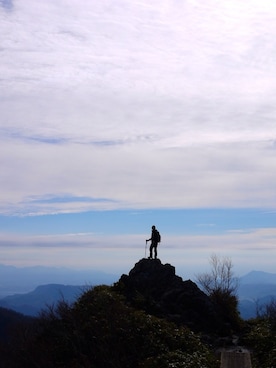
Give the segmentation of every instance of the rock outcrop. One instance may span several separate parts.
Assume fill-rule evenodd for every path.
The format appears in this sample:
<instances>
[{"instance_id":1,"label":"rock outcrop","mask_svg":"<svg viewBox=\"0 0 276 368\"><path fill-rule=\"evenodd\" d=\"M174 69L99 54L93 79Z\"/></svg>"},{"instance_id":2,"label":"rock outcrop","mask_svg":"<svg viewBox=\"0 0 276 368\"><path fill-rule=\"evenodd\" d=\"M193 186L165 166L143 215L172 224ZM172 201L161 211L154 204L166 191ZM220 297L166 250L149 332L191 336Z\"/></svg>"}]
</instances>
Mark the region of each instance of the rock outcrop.
<instances>
[{"instance_id":1,"label":"rock outcrop","mask_svg":"<svg viewBox=\"0 0 276 368\"><path fill-rule=\"evenodd\" d=\"M183 281L181 277L175 275L175 268L169 264L162 264L160 260L141 259L129 273L128 275L122 275L116 287L124 294L130 304L136 307L144 310L148 313L174 322L179 325L185 325L196 332L218 332L223 322L218 317L214 306L208 296L199 289L195 283L190 280Z\"/></svg>"}]
</instances>

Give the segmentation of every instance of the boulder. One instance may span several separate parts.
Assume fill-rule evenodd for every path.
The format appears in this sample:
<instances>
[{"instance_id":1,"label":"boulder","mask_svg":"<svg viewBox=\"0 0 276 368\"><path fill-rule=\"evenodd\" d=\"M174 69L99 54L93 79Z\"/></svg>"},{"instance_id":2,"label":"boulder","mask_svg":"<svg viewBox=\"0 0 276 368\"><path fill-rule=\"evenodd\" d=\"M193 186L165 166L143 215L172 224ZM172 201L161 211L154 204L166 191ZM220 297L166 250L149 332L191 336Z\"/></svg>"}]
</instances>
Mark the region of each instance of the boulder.
<instances>
[{"instance_id":1,"label":"boulder","mask_svg":"<svg viewBox=\"0 0 276 368\"><path fill-rule=\"evenodd\" d=\"M179 325L185 325L196 332L218 332L221 326L222 321L218 318L215 307L208 296L200 290L196 284L190 280L183 281L182 278L175 274L175 268L169 264L162 264L159 259L141 259L127 275L122 275L116 287L120 292L124 294L130 304L135 307L145 310L148 313L174 322Z\"/></svg>"}]
</instances>

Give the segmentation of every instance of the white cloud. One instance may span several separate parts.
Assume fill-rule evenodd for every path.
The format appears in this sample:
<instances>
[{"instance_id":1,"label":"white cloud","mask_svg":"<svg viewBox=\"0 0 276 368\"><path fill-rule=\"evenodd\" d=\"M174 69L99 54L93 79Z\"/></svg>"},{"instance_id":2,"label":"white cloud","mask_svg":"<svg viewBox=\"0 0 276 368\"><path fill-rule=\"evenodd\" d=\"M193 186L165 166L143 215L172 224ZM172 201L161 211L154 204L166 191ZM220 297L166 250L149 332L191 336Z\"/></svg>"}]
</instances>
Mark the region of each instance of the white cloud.
<instances>
[{"instance_id":1,"label":"white cloud","mask_svg":"<svg viewBox=\"0 0 276 368\"><path fill-rule=\"evenodd\" d=\"M14 3L2 1L0 11L1 57L0 75L1 79L0 102L1 115L0 128L1 138L0 161L3 174L1 178L0 212L5 213L50 213L80 211L95 208L231 206L275 207L274 187L276 172L275 142L276 134L275 115L276 55L275 24L276 6L273 1L255 1L207 2L187 1L177 5L174 1L109 1L48 1L20 0ZM65 194L73 197L104 198L111 202L33 203L32 198L57 197Z\"/></svg>"},{"instance_id":2,"label":"white cloud","mask_svg":"<svg viewBox=\"0 0 276 368\"><path fill-rule=\"evenodd\" d=\"M229 144L211 146L199 145L174 149L163 149L152 147L145 143L137 143L130 147L112 147L77 144L52 144L12 142L2 142L0 159L2 170L1 187L6 189L1 192L1 211L8 214L15 212L24 214L70 212L93 209L131 208L200 207L225 206L232 207L275 207L274 186L276 178L275 150L264 145L246 144ZM48 204L44 199L57 197ZM68 201L59 201L64 196L68 197Z\"/></svg>"}]
</instances>

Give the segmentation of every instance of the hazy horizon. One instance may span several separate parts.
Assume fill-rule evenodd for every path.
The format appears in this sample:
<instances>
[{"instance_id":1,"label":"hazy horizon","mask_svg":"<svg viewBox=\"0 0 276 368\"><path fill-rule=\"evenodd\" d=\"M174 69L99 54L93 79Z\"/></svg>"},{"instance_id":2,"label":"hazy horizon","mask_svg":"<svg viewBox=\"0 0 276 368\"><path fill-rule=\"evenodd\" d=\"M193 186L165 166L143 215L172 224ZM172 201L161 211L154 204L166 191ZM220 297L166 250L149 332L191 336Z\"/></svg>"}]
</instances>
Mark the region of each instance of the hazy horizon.
<instances>
[{"instance_id":1,"label":"hazy horizon","mask_svg":"<svg viewBox=\"0 0 276 368\"><path fill-rule=\"evenodd\" d=\"M54 267L34 265L27 267L18 267L10 265L4 265L0 263L0 278L6 282L0 284L0 298L3 298L9 295L24 294L35 290L37 287L45 285L62 285L69 286L69 285L82 287L83 289L100 284L111 285L119 280L122 275L98 269L77 269L66 267ZM239 278L239 287L249 285L255 284L260 286L261 284L274 285L276 281L276 273L270 273L260 270L251 270L250 272L243 275L233 275ZM186 275L182 273L183 269L176 269L175 272L176 276L180 276L184 281L189 279L197 283L197 275ZM135 267L135 263L127 270L125 270L124 274L128 274Z\"/></svg>"}]
</instances>

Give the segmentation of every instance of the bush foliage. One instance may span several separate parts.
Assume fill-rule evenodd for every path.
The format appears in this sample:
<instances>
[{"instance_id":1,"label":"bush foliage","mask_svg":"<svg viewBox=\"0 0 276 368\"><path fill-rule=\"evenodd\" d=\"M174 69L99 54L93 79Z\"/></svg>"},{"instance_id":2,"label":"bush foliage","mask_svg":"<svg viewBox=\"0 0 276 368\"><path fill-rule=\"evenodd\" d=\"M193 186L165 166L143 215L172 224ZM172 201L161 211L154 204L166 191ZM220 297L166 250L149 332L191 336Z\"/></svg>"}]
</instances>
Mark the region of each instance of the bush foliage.
<instances>
[{"instance_id":1,"label":"bush foliage","mask_svg":"<svg viewBox=\"0 0 276 368\"><path fill-rule=\"evenodd\" d=\"M45 368L53 367L66 368L88 367L103 368L109 367L114 368L197 368L215 368L220 366L215 357L193 332L185 328L177 328L174 324L147 314L127 306L123 297L115 292L111 287L101 286L85 292L72 307L62 300L56 308L49 308L42 312L31 332L23 331L17 335L12 344L12 359L7 366L11 368L15 367L28 368L36 367ZM2 362L2 367L6 366Z\"/></svg>"},{"instance_id":2,"label":"bush foliage","mask_svg":"<svg viewBox=\"0 0 276 368\"><path fill-rule=\"evenodd\" d=\"M219 368L218 358L211 347L203 343L200 336L183 326L181 327L164 319L158 318L128 304L124 296L117 291L115 287L99 286L84 292L75 304L70 305L63 300L58 303L56 307L49 307L41 312L39 318L30 320L14 325L6 343L0 343L0 368L56 368L159 368ZM242 333L243 337L240 343L244 346L252 350L252 368L276 368L276 329L275 316L276 304L273 300L267 307L264 314L255 319L244 323ZM235 309L235 298L229 310ZM208 336L209 343L212 336Z\"/></svg>"},{"instance_id":3,"label":"bush foliage","mask_svg":"<svg viewBox=\"0 0 276 368\"><path fill-rule=\"evenodd\" d=\"M264 314L255 319L252 319L249 323L248 333L245 335L244 342L246 345L252 349L253 362L254 368L276 368L276 301L273 300L266 306Z\"/></svg>"}]
</instances>

